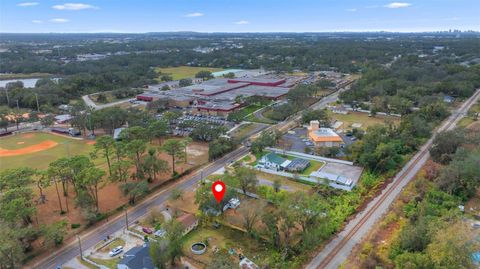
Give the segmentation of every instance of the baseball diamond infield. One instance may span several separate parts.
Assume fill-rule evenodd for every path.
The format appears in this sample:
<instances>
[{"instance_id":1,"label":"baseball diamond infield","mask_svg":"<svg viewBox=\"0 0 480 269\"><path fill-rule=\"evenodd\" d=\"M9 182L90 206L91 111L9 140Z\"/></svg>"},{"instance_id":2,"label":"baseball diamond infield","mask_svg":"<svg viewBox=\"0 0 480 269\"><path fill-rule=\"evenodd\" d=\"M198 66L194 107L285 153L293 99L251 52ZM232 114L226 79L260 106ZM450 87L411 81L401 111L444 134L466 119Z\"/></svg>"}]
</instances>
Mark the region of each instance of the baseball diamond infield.
<instances>
[{"instance_id":1,"label":"baseball diamond infield","mask_svg":"<svg viewBox=\"0 0 480 269\"><path fill-rule=\"evenodd\" d=\"M49 164L59 158L78 155L88 155L93 149L92 141L74 139L70 137L46 132L30 132L28 133L22 133L0 138L0 171L12 168L22 167L27 165L32 168L43 169L47 168ZM103 160L94 160L100 162Z\"/></svg>"}]
</instances>

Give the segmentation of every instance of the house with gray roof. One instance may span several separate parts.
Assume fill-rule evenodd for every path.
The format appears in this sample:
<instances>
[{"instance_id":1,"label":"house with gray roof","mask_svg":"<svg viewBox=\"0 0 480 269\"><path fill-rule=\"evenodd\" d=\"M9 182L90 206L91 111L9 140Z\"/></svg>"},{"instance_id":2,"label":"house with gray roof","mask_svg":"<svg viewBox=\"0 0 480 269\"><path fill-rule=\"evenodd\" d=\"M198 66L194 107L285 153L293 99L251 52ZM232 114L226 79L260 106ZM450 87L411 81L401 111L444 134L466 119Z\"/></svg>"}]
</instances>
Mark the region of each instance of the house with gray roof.
<instances>
[{"instance_id":1,"label":"house with gray roof","mask_svg":"<svg viewBox=\"0 0 480 269\"><path fill-rule=\"evenodd\" d=\"M123 258L117 265L117 269L155 269L152 259L150 255L150 245L151 244L147 243L142 246L135 247L126 252L123 256Z\"/></svg>"}]
</instances>

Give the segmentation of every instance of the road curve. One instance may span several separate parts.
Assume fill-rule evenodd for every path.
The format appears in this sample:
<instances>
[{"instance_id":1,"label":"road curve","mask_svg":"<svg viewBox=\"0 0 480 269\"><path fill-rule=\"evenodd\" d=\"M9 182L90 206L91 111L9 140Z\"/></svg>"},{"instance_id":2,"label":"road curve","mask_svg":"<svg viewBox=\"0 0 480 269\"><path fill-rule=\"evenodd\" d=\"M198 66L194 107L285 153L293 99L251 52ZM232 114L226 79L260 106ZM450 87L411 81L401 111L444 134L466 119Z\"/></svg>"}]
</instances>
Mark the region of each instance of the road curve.
<instances>
[{"instance_id":1,"label":"road curve","mask_svg":"<svg viewBox=\"0 0 480 269\"><path fill-rule=\"evenodd\" d=\"M324 249L315 256L304 268L311 269L317 268L328 269L338 268L348 256L355 245L359 243L363 237L367 234L370 229L387 211L389 207L398 196L402 190L417 173L429 158L428 150L432 143L434 136L439 132L453 129L461 118L467 114L468 110L480 97L480 89L478 89L473 96L464 102L436 131L432 137L421 148L418 152L401 170L395 177L391 183L383 190L381 194L371 201L364 210L356 215L335 238L326 245Z\"/></svg>"}]
</instances>

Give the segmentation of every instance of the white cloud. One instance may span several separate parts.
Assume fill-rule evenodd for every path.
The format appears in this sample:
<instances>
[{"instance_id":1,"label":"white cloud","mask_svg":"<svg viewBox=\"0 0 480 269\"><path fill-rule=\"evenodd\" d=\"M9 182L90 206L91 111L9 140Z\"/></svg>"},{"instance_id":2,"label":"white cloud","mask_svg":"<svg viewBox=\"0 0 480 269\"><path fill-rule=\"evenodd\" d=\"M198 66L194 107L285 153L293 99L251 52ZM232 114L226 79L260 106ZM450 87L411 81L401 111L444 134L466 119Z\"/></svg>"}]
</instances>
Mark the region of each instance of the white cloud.
<instances>
[{"instance_id":1,"label":"white cloud","mask_svg":"<svg viewBox=\"0 0 480 269\"><path fill-rule=\"evenodd\" d=\"M41 20L32 20L32 23L38 24L42 24L44 22Z\"/></svg>"},{"instance_id":2,"label":"white cloud","mask_svg":"<svg viewBox=\"0 0 480 269\"><path fill-rule=\"evenodd\" d=\"M50 22L57 23L65 23L69 21L68 19L60 18L53 18L55 19L51 19Z\"/></svg>"},{"instance_id":3,"label":"white cloud","mask_svg":"<svg viewBox=\"0 0 480 269\"><path fill-rule=\"evenodd\" d=\"M351 12L355 12L358 10L355 8L349 8L351 9L347 9L347 11Z\"/></svg>"},{"instance_id":4,"label":"white cloud","mask_svg":"<svg viewBox=\"0 0 480 269\"><path fill-rule=\"evenodd\" d=\"M40 4L37 2L21 2L23 3L18 3L17 6L24 7L35 6Z\"/></svg>"},{"instance_id":5,"label":"white cloud","mask_svg":"<svg viewBox=\"0 0 480 269\"><path fill-rule=\"evenodd\" d=\"M186 17L199 17L204 16L204 14L199 12L196 12L192 13L184 15Z\"/></svg>"},{"instance_id":6,"label":"white cloud","mask_svg":"<svg viewBox=\"0 0 480 269\"><path fill-rule=\"evenodd\" d=\"M60 10L75 10L94 9L98 9L98 7L92 5L80 3L67 3L60 5L56 5L52 6L53 9Z\"/></svg>"},{"instance_id":7,"label":"white cloud","mask_svg":"<svg viewBox=\"0 0 480 269\"><path fill-rule=\"evenodd\" d=\"M401 8L405 8L411 6L411 3L401 2L393 2L391 3L390 3L386 5L384 5L384 7L394 9Z\"/></svg>"},{"instance_id":8,"label":"white cloud","mask_svg":"<svg viewBox=\"0 0 480 269\"><path fill-rule=\"evenodd\" d=\"M245 20L242 20L235 22L235 24L240 25L245 25L250 23L250 22Z\"/></svg>"}]
</instances>

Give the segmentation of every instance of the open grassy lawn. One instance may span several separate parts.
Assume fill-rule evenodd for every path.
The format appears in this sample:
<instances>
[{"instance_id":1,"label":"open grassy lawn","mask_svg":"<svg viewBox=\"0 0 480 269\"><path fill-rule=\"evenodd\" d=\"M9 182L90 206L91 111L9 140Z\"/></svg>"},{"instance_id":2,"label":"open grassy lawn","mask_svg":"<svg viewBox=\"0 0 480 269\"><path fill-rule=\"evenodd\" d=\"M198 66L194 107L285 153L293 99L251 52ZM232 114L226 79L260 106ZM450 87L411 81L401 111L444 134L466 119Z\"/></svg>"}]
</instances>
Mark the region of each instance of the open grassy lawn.
<instances>
[{"instance_id":1,"label":"open grassy lawn","mask_svg":"<svg viewBox=\"0 0 480 269\"><path fill-rule=\"evenodd\" d=\"M235 251L232 255L232 259L238 264L238 253L243 253L248 258L257 264L260 264L270 256L266 246L251 238L243 232L222 226L217 229L206 227L198 228L185 236L183 248L184 248L184 253L190 258L202 264L206 265L210 263L214 256L213 249L218 248L228 250L232 249ZM191 245L196 242L204 242L208 240L207 251L201 255L196 255L191 252Z\"/></svg>"},{"instance_id":2,"label":"open grassy lawn","mask_svg":"<svg viewBox=\"0 0 480 269\"><path fill-rule=\"evenodd\" d=\"M323 162L316 161L310 160L310 166L306 169L300 174L305 175L309 175L313 172L316 171L325 165L325 163Z\"/></svg>"},{"instance_id":3,"label":"open grassy lawn","mask_svg":"<svg viewBox=\"0 0 480 269\"><path fill-rule=\"evenodd\" d=\"M239 140L244 140L250 132L254 131L257 127L257 124L255 123L248 123L239 127L239 128L232 132L231 136Z\"/></svg>"},{"instance_id":4,"label":"open grassy lawn","mask_svg":"<svg viewBox=\"0 0 480 269\"><path fill-rule=\"evenodd\" d=\"M267 180L273 183L275 180L279 180L282 186L287 186L296 191L309 191L311 188L311 186L295 181L292 179L285 177L262 172L260 171L256 171L257 177L262 179Z\"/></svg>"},{"instance_id":5,"label":"open grassy lawn","mask_svg":"<svg viewBox=\"0 0 480 269\"><path fill-rule=\"evenodd\" d=\"M78 155L82 154L87 155L93 150L93 146L92 141L74 139L67 136L57 135L41 132L33 132L29 133L24 133L0 138L0 148L8 150L20 150L23 148L31 147L46 141L51 141L57 144L53 147L42 150L36 152L21 154L14 156L2 156L0 153L0 171L11 168L17 168L27 165L32 168L45 169L52 162L62 157ZM96 160L102 163L105 162L102 160Z\"/></svg>"},{"instance_id":6,"label":"open grassy lawn","mask_svg":"<svg viewBox=\"0 0 480 269\"><path fill-rule=\"evenodd\" d=\"M177 80L185 78L191 78L195 76L199 71L206 71L215 72L225 70L221 68L202 67L180 66L179 67L159 68L155 68L156 73L168 74L172 76L173 80ZM159 80L161 75L160 75L158 79Z\"/></svg>"},{"instance_id":7,"label":"open grassy lawn","mask_svg":"<svg viewBox=\"0 0 480 269\"><path fill-rule=\"evenodd\" d=\"M81 259L79 258L81 257L77 257L77 260L83 265L88 268L93 269L98 269L98 267L92 264Z\"/></svg>"},{"instance_id":8,"label":"open grassy lawn","mask_svg":"<svg viewBox=\"0 0 480 269\"><path fill-rule=\"evenodd\" d=\"M115 257L111 259L105 260L107 259L101 259L88 257L88 259L89 259L96 263L100 265L103 265L107 267L108 268L112 269L116 269L117 267L118 262L120 261L119 257Z\"/></svg>"},{"instance_id":9,"label":"open grassy lawn","mask_svg":"<svg viewBox=\"0 0 480 269\"><path fill-rule=\"evenodd\" d=\"M343 125L339 128L347 130L352 128L351 125L355 123L359 123L363 125L359 128L364 130L373 125L378 124L384 124L386 120L390 120L397 125L400 123L400 118L391 116L383 116L377 115L374 117L369 117L367 113L355 112L350 112L345 115L341 114L337 114L330 112L330 116L334 119L343 122Z\"/></svg>"},{"instance_id":10,"label":"open grassy lawn","mask_svg":"<svg viewBox=\"0 0 480 269\"><path fill-rule=\"evenodd\" d=\"M4 80L15 79L24 79L31 78L48 77L52 76L52 74L46 73L31 73L27 74L21 73L15 73L11 74L8 73L4 74L0 74L0 79Z\"/></svg>"}]
</instances>

